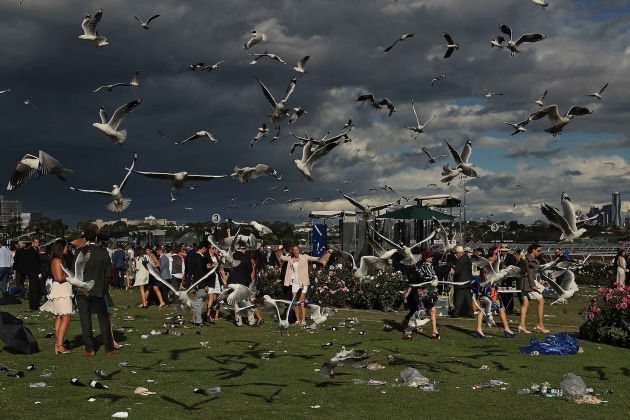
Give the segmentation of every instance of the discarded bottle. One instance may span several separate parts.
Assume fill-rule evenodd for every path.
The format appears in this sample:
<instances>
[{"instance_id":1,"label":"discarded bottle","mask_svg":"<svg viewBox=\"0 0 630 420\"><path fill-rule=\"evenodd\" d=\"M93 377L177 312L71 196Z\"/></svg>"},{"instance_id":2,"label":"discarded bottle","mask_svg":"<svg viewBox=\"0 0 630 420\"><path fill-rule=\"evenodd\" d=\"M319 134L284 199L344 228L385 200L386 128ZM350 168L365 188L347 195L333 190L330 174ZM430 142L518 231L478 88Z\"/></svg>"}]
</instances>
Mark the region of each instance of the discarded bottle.
<instances>
[{"instance_id":1,"label":"discarded bottle","mask_svg":"<svg viewBox=\"0 0 630 420\"><path fill-rule=\"evenodd\" d=\"M437 384L443 384L444 382L444 380L436 380L432 383Z\"/></svg>"},{"instance_id":2,"label":"discarded bottle","mask_svg":"<svg viewBox=\"0 0 630 420\"><path fill-rule=\"evenodd\" d=\"M23 371L18 371L14 374L7 374L7 376L18 378L23 378L25 375Z\"/></svg>"},{"instance_id":3,"label":"discarded bottle","mask_svg":"<svg viewBox=\"0 0 630 420\"><path fill-rule=\"evenodd\" d=\"M194 388L193 391L195 393L203 395L207 395L205 390L200 388Z\"/></svg>"},{"instance_id":4,"label":"discarded bottle","mask_svg":"<svg viewBox=\"0 0 630 420\"><path fill-rule=\"evenodd\" d=\"M36 368L35 364L31 364L27 366L27 370L30 371L35 370Z\"/></svg>"},{"instance_id":5,"label":"discarded bottle","mask_svg":"<svg viewBox=\"0 0 630 420\"><path fill-rule=\"evenodd\" d=\"M36 383L31 383L30 382L29 387L33 388L46 387L48 386L48 383L44 382L38 382Z\"/></svg>"},{"instance_id":6,"label":"discarded bottle","mask_svg":"<svg viewBox=\"0 0 630 420\"><path fill-rule=\"evenodd\" d=\"M210 394L219 393L223 391L223 388L221 387L211 387L213 388L209 388L206 390L206 394Z\"/></svg>"},{"instance_id":7,"label":"discarded bottle","mask_svg":"<svg viewBox=\"0 0 630 420\"><path fill-rule=\"evenodd\" d=\"M95 369L95 374L99 376L104 377L105 375L105 373L103 369L97 369L99 368Z\"/></svg>"},{"instance_id":8,"label":"discarded bottle","mask_svg":"<svg viewBox=\"0 0 630 420\"><path fill-rule=\"evenodd\" d=\"M130 367L129 362L125 361L121 362L120 363L119 361L118 366L123 367Z\"/></svg>"},{"instance_id":9,"label":"discarded bottle","mask_svg":"<svg viewBox=\"0 0 630 420\"><path fill-rule=\"evenodd\" d=\"M532 391L528 388L517 389L517 394L521 395L526 394L528 394Z\"/></svg>"},{"instance_id":10,"label":"discarded bottle","mask_svg":"<svg viewBox=\"0 0 630 420\"><path fill-rule=\"evenodd\" d=\"M70 381L71 384L75 386L82 386L82 387L86 386L86 385L82 383L76 378L71 378Z\"/></svg>"},{"instance_id":11,"label":"discarded bottle","mask_svg":"<svg viewBox=\"0 0 630 420\"><path fill-rule=\"evenodd\" d=\"M98 389L108 389L108 387L95 380L91 380L89 384L90 387Z\"/></svg>"}]
</instances>

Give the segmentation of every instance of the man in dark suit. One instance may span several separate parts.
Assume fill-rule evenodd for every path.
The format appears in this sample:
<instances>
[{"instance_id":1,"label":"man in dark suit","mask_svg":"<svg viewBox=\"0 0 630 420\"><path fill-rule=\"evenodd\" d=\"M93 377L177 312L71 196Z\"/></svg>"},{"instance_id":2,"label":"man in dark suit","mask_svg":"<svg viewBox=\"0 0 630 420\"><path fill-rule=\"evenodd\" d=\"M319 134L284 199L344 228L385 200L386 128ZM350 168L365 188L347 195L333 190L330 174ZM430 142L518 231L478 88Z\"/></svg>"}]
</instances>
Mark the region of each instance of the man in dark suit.
<instances>
[{"instance_id":1,"label":"man in dark suit","mask_svg":"<svg viewBox=\"0 0 630 420\"><path fill-rule=\"evenodd\" d=\"M199 242L196 250L190 252L186 258L186 268L189 278L185 279L188 286L195 283L209 272L211 268L210 260L207 255L210 244L206 239ZM202 313L203 307L208 298L208 284L204 281L197 285L195 293L196 298L193 302L192 307L193 314L192 321L193 325L202 326L203 324Z\"/></svg>"},{"instance_id":2,"label":"man in dark suit","mask_svg":"<svg viewBox=\"0 0 630 420\"><path fill-rule=\"evenodd\" d=\"M16 253L14 265L16 273L16 282L23 299L25 296L24 284L27 277L29 280L29 290L28 294L29 300L29 306L31 310L38 310L40 306L40 301L42 297L42 293L40 285L41 273L41 265L39 253L39 248L40 242L38 238L33 238L31 243L27 243L24 248L18 249Z\"/></svg>"},{"instance_id":3,"label":"man in dark suit","mask_svg":"<svg viewBox=\"0 0 630 420\"><path fill-rule=\"evenodd\" d=\"M456 260L452 272L454 282L466 282L466 285L454 285L454 307L451 316L455 318L460 316L469 317L473 317L472 298L471 290L474 284L474 279L472 273L472 261L464 251L462 246L455 247L455 254Z\"/></svg>"},{"instance_id":4,"label":"man in dark suit","mask_svg":"<svg viewBox=\"0 0 630 420\"><path fill-rule=\"evenodd\" d=\"M106 298L109 294L108 288L112 278L112 265L108 251L97 245L97 232L89 228L84 234L86 245L76 252L75 260L79 252L90 253L89 259L84 266L83 277L85 281L94 280L94 286L89 292L82 288L75 287L73 288L80 319L85 350L84 356L90 357L95 355L94 341L92 330L92 308L97 315L102 341L108 355L118 354L118 350L115 349L107 307Z\"/></svg>"}]
</instances>

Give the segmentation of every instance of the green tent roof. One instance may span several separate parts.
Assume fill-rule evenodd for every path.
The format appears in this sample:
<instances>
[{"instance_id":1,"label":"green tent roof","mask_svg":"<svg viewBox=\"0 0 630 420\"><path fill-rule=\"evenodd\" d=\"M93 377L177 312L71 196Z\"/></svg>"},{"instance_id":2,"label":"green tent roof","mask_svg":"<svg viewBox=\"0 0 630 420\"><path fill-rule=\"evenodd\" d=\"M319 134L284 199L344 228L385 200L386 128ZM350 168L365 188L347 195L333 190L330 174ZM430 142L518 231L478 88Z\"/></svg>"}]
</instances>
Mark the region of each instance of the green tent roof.
<instances>
[{"instance_id":1,"label":"green tent roof","mask_svg":"<svg viewBox=\"0 0 630 420\"><path fill-rule=\"evenodd\" d=\"M425 207L410 206L377 216L377 218L387 218L411 220L431 220L433 216L440 221L450 221L456 218L455 216L451 216L440 212L429 209Z\"/></svg>"}]
</instances>

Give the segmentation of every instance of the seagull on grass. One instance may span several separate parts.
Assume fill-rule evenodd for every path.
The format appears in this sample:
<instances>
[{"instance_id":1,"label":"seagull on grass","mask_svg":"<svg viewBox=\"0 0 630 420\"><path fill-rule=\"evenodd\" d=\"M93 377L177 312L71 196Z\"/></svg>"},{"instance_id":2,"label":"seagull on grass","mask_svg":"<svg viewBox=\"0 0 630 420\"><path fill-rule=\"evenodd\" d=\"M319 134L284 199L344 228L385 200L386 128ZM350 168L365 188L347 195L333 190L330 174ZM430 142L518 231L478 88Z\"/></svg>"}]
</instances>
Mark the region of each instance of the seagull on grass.
<instances>
[{"instance_id":1,"label":"seagull on grass","mask_svg":"<svg viewBox=\"0 0 630 420\"><path fill-rule=\"evenodd\" d=\"M521 53L517 48L519 45L525 42L532 43L539 42L545 39L546 37L545 35L536 33L527 33L522 35L515 41L513 41L512 33L512 29L508 26L502 23L499 27L500 31L510 37L510 39L508 42L507 47L510 52L511 56L514 57L516 53Z\"/></svg>"},{"instance_id":2,"label":"seagull on grass","mask_svg":"<svg viewBox=\"0 0 630 420\"><path fill-rule=\"evenodd\" d=\"M568 110L564 116L560 116L557 103L545 107L541 110L528 116L530 121L534 121L547 116L552 125L552 126L544 130L544 131L553 135L554 137L562 133L564 127L571 121L574 116L581 116L591 114L594 112L586 107L575 105Z\"/></svg>"},{"instance_id":3,"label":"seagull on grass","mask_svg":"<svg viewBox=\"0 0 630 420\"><path fill-rule=\"evenodd\" d=\"M419 118L415 109L414 102L412 99L411 103L413 111L417 122L417 126L413 127L405 127L409 130L416 134L416 139L418 134L420 134L424 133L424 130L427 124L428 125L432 120L432 119L436 117L440 111L441 110L439 110L428 119L425 123L421 125L419 122Z\"/></svg>"},{"instance_id":4,"label":"seagull on grass","mask_svg":"<svg viewBox=\"0 0 630 420\"><path fill-rule=\"evenodd\" d=\"M320 325L327 321L328 318L335 315L338 311L337 309L329 308L321 308L321 306L313 303L310 303L305 306L312 311L310 317L313 322L307 329L310 330L315 330L315 329L319 332Z\"/></svg>"},{"instance_id":5,"label":"seagull on grass","mask_svg":"<svg viewBox=\"0 0 630 420\"><path fill-rule=\"evenodd\" d=\"M64 168L60 162L50 155L40 149L38 157L30 154L24 155L22 159L17 162L17 166L7 186L7 190L10 191L15 189L24 183L34 175L39 178L45 175L52 174L56 175L61 180L66 181L64 175L73 174L72 170Z\"/></svg>"},{"instance_id":6,"label":"seagull on grass","mask_svg":"<svg viewBox=\"0 0 630 420\"><path fill-rule=\"evenodd\" d=\"M296 292L291 301L271 298L269 295L264 295L263 298L265 305L266 306L274 310L279 323L278 327L280 328L281 334L283 330L287 330L290 326L288 319L292 307L304 303L298 301L300 295L305 286ZM281 304L288 305L288 308L285 308L284 318L281 316L280 311L278 306L279 302Z\"/></svg>"},{"instance_id":7,"label":"seagull on grass","mask_svg":"<svg viewBox=\"0 0 630 420\"><path fill-rule=\"evenodd\" d=\"M101 47L109 44L106 38L98 34L96 27L100 21L103 13L102 7L92 18L88 13L81 24L84 33L78 37L80 39L89 40L94 42L95 47Z\"/></svg>"},{"instance_id":8,"label":"seagull on grass","mask_svg":"<svg viewBox=\"0 0 630 420\"><path fill-rule=\"evenodd\" d=\"M540 204L541 210L543 214L549 221L553 225L561 229L562 233L560 237L560 242L572 242L583 235L587 230L583 228L578 229L576 225L576 219L574 207L572 202L567 194L564 191L561 195L561 206L563 210L563 214L561 215L558 209L549 205L544 202Z\"/></svg>"},{"instance_id":9,"label":"seagull on grass","mask_svg":"<svg viewBox=\"0 0 630 420\"><path fill-rule=\"evenodd\" d=\"M119 107L108 122L107 117L107 113L104 107L101 106L99 114L101 118L101 123L94 123L91 125L100 130L111 139L114 144L121 145L125 140L127 136L127 130L116 131L125 117L137 107L142 101L142 99L137 99Z\"/></svg>"},{"instance_id":10,"label":"seagull on grass","mask_svg":"<svg viewBox=\"0 0 630 420\"><path fill-rule=\"evenodd\" d=\"M121 185L113 185L111 191L91 190L75 188L76 187L70 187L71 190L90 193L94 193L111 197L114 201L107 205L107 209L113 212L117 212L119 216L123 214L122 213L131 203L131 199L122 197L122 192L135 165L137 158L137 153L134 153L131 167L127 169L127 173L120 184Z\"/></svg>"},{"instance_id":11,"label":"seagull on grass","mask_svg":"<svg viewBox=\"0 0 630 420\"><path fill-rule=\"evenodd\" d=\"M159 17L161 15L157 14L150 17L146 22L135 16L133 17L140 22L142 27L147 30L150 29L149 24L151 21Z\"/></svg>"}]
</instances>

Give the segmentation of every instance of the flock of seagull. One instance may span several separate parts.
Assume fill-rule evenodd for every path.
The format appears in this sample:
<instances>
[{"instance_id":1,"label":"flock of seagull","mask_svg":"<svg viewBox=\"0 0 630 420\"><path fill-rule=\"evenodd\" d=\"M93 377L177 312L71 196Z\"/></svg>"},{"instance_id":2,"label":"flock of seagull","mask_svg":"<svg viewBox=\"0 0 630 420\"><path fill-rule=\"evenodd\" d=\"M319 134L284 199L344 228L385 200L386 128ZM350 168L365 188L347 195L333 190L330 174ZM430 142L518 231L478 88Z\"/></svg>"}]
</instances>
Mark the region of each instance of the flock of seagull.
<instances>
[{"instance_id":1,"label":"flock of seagull","mask_svg":"<svg viewBox=\"0 0 630 420\"><path fill-rule=\"evenodd\" d=\"M112 201L107 205L107 209L120 215L128 208L132 200L122 195L131 173L153 179L170 181L171 200L177 199L185 188L197 188L186 183L215 180L220 178L231 177L243 184L262 176L270 176L279 181L283 176L268 165L261 163L248 167L235 166L232 173L216 175L192 174L184 170L178 172L142 171L135 168L138 155L134 154L132 164L127 168L122 183L113 185L111 191L70 187L74 191L98 194L110 197ZM330 137L330 131L320 138L311 137L306 131L301 135L288 133L299 141L291 145L290 154L302 147L302 157L292 161L301 175L300 181L315 182L313 170L316 164L339 146L352 141L350 134L354 127L350 118L338 134ZM298 84L298 78L309 74L305 67L312 55L306 55L298 61L293 69L298 75L291 78L280 100L276 100L271 91L258 76L253 75L271 111L266 117L268 123L273 123L276 134L270 142L278 140L284 124L292 125L309 112L300 106L290 107L289 102ZM560 135L573 117L593 114L592 110L580 105L572 105L565 114L561 115L557 104L544 105L549 90L545 90L541 97L533 102L541 108L521 121L516 123L500 120L500 122L513 128L512 135L526 133L528 124L547 117L551 125L543 131L555 136ZM73 171L65 167L55 158L41 149L38 156L27 154L19 161L6 190L14 190L31 178L52 174L64 181ZM127 131L120 128L126 117L142 104L142 97L119 106L109 119L105 107L101 106L99 113L101 121L91 124L107 136L113 144L121 146L127 140ZM471 160L472 140L467 140L460 154L448 141L444 141L454 162L443 165L441 182L450 185L453 180L460 178L476 178L481 175ZM490 41L491 48L509 51L512 58L526 51L523 47L543 42L548 37L539 33L526 33L514 38L512 27L501 23L498 27L501 34ZM101 48L109 45L107 38L98 32L97 27L103 18L103 8L93 15L87 14L81 23L82 33L77 38L93 42L95 47ZM394 103L386 97L377 98L373 93L369 92L356 96L355 101L368 104L375 110L386 109L390 117L397 111ZM406 127L415 140L427 132L429 124L439 116L441 109L437 109L422 125L413 100L411 106L417 125ZM130 82L120 82L101 85L94 90L92 94L120 88L140 88L140 71L136 70ZM264 52L247 52L251 59L250 64L255 65L264 60L270 60L282 65L287 62L278 55L264 49ZM184 139L176 141L175 145L183 145L201 139L218 144L219 138L210 131L200 130ZM268 40L268 35L254 29L241 49L251 51ZM446 51L442 59L448 59L460 49L460 45L450 33L443 32ZM187 65L190 71L216 71L226 60L221 60L211 65L200 62ZM249 143L252 148L267 136L271 129L263 122ZM382 51L387 53L400 43L409 43L415 33L405 33ZM430 166L449 155L443 154L432 154L426 146L421 146ZM568 227L558 222L563 230L563 238L575 238L579 231L569 222ZM155 13L145 21L137 16L133 16L146 31L160 15ZM601 101L608 82L598 91L585 95ZM492 91L483 86L484 96L488 98L505 94ZM447 79L447 74L439 74L432 79L431 84ZM543 1L531 0L544 9L548 4ZM551 214L549 207L541 205L542 213ZM0 94L8 93L11 89L1 90ZM23 103L35 106L28 99ZM355 207L362 206L353 199ZM348 200L351 194L343 194Z\"/></svg>"}]
</instances>

